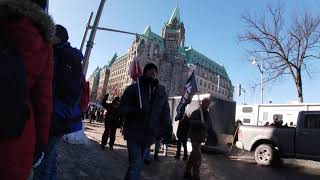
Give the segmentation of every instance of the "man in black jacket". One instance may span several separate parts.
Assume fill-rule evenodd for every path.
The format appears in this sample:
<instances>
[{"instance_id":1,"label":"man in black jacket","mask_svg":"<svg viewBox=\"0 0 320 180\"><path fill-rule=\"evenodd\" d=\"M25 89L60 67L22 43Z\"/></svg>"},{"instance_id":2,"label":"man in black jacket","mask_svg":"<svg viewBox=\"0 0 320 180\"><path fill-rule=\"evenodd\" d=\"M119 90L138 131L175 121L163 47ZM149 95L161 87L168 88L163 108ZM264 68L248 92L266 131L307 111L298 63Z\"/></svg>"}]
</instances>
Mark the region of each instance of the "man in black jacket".
<instances>
[{"instance_id":1,"label":"man in black jacket","mask_svg":"<svg viewBox=\"0 0 320 180\"><path fill-rule=\"evenodd\" d=\"M157 79L158 71L157 66L152 63L146 65L143 71L143 76L139 78L140 89L142 105L140 109L138 86L138 82L127 87L121 99L121 112L125 114L124 131L124 135L127 142L129 161L129 167L126 175L126 179L131 180L140 180L140 173L143 160L143 154L149 146L155 142L155 138L159 136L164 129L170 128L172 124L170 116L170 110L168 102L168 98L164 86L160 85Z\"/></svg>"},{"instance_id":2,"label":"man in black jacket","mask_svg":"<svg viewBox=\"0 0 320 180\"><path fill-rule=\"evenodd\" d=\"M121 125L121 118L119 110L120 106L120 99L119 97L115 97L112 103L106 103L106 101L108 97L108 95L106 95L103 99L101 105L107 110L107 114L104 122L105 124L105 130L102 137L101 148L104 149L110 135L110 137L109 146L111 150L113 150L113 146L115 141L116 131Z\"/></svg>"},{"instance_id":3,"label":"man in black jacket","mask_svg":"<svg viewBox=\"0 0 320 180\"><path fill-rule=\"evenodd\" d=\"M208 109L210 105L211 104L210 99L206 98L202 100L201 106L197 110L193 111L189 120L190 126L189 132L189 136L191 140L192 146L192 151L186 165L186 170L184 176L187 178L191 178L191 175L193 180L200 180L200 168L202 160L201 149L201 143L205 142L210 122L210 116L208 110ZM203 119L202 121L201 114L202 112L203 114ZM192 176L191 174L191 169L193 172Z\"/></svg>"}]
</instances>

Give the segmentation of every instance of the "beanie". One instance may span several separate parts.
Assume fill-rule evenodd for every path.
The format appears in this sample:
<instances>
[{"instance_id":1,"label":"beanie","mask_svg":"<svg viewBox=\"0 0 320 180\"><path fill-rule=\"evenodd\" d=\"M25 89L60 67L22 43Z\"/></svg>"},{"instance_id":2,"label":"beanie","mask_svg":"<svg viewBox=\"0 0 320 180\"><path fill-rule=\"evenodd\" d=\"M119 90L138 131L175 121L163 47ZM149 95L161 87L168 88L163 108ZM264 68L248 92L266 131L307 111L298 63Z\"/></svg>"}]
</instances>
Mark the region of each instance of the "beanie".
<instances>
[{"instance_id":1,"label":"beanie","mask_svg":"<svg viewBox=\"0 0 320 180\"><path fill-rule=\"evenodd\" d=\"M147 64L146 64L143 70L143 75L145 75L147 71L147 70L151 69L155 69L158 73L158 69L157 66L153 63L149 63Z\"/></svg>"},{"instance_id":2,"label":"beanie","mask_svg":"<svg viewBox=\"0 0 320 180\"><path fill-rule=\"evenodd\" d=\"M63 43L67 42L69 38L68 33L66 29L66 28L61 25L56 25L56 35L62 42Z\"/></svg>"}]
</instances>

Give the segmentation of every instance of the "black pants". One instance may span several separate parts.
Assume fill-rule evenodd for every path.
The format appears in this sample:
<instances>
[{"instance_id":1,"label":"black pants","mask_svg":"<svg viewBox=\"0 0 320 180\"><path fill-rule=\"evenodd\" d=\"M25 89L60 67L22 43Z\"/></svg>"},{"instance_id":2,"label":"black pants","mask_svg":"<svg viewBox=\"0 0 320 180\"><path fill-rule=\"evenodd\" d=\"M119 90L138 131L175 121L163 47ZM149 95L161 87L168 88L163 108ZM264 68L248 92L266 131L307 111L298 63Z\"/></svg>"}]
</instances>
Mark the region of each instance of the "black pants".
<instances>
[{"instance_id":1,"label":"black pants","mask_svg":"<svg viewBox=\"0 0 320 180\"><path fill-rule=\"evenodd\" d=\"M187 141L185 140L178 139L177 144L177 151L176 155L179 156L180 156L181 152L180 154L181 150L181 145L183 145L184 152L184 156L187 156L188 155L187 148Z\"/></svg>"},{"instance_id":2,"label":"black pants","mask_svg":"<svg viewBox=\"0 0 320 180\"><path fill-rule=\"evenodd\" d=\"M101 144L104 145L106 145L108 141L109 136L110 136L109 145L111 147L113 147L115 140L116 132L117 128L116 127L112 127L106 126L105 129L104 134L103 132L102 140Z\"/></svg>"}]
</instances>

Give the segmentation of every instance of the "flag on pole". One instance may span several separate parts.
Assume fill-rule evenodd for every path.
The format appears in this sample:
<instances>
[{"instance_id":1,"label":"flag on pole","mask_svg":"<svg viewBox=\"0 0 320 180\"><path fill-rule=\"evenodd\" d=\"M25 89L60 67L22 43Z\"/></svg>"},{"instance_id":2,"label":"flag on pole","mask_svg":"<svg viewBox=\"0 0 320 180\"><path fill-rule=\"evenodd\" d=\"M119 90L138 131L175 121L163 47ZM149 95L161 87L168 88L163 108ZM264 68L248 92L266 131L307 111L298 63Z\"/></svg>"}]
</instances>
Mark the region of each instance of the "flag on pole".
<instances>
[{"instance_id":1,"label":"flag on pole","mask_svg":"<svg viewBox=\"0 0 320 180\"><path fill-rule=\"evenodd\" d=\"M142 72L140 67L138 59L135 57L134 57L132 62L130 63L129 70L129 74L131 78L135 81L136 81L137 77L142 76Z\"/></svg>"},{"instance_id":2,"label":"flag on pole","mask_svg":"<svg viewBox=\"0 0 320 180\"><path fill-rule=\"evenodd\" d=\"M184 91L182 95L182 97L178 106L177 107L176 112L177 110L177 114L175 119L176 121L181 120L185 111L186 106L191 102L192 98L192 97L198 90L195 76L194 71L193 71L191 75L187 81L184 87Z\"/></svg>"},{"instance_id":3,"label":"flag on pole","mask_svg":"<svg viewBox=\"0 0 320 180\"><path fill-rule=\"evenodd\" d=\"M137 82L138 93L139 101L139 106L141 110L142 108L142 104L141 93L140 88L139 77L142 76L142 72L139 64L138 58L135 56L133 59L133 60L130 65L129 70L129 74L132 79Z\"/></svg>"}]
</instances>

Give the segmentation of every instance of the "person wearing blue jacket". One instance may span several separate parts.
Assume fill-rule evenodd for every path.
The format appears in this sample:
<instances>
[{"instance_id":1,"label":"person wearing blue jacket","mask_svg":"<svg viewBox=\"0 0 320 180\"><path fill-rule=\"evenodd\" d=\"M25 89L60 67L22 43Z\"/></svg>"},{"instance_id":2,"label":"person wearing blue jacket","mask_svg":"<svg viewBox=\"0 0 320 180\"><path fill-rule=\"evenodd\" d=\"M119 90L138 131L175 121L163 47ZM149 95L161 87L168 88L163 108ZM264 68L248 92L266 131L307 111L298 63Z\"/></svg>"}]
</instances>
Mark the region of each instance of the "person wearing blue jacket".
<instances>
[{"instance_id":1,"label":"person wearing blue jacket","mask_svg":"<svg viewBox=\"0 0 320 180\"><path fill-rule=\"evenodd\" d=\"M82 129L81 112L80 103L81 93L83 86L83 75L81 65L83 58L81 51L75 48L71 47L68 41L69 36L67 31L62 25L56 25L56 42L53 47L54 53L54 67L53 90L53 109L49 140L48 145L44 149L44 158L40 165L34 170L34 180L41 180L46 179L55 180L57 175L57 167L58 145L64 134L76 132Z\"/></svg>"}]
</instances>

